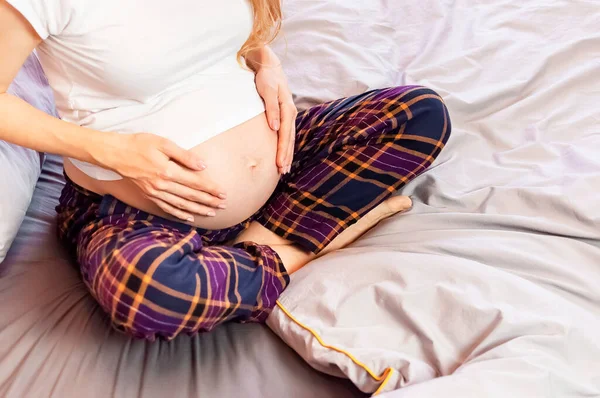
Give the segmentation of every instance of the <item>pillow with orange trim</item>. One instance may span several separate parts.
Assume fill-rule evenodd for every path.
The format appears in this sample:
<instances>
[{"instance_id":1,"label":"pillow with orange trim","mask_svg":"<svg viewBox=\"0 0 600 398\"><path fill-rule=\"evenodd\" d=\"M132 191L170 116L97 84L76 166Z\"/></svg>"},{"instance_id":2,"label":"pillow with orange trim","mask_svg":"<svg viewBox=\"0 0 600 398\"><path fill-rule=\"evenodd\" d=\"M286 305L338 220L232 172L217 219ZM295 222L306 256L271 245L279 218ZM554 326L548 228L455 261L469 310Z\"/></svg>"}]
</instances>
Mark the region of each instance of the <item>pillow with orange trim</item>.
<instances>
[{"instance_id":1,"label":"pillow with orange trim","mask_svg":"<svg viewBox=\"0 0 600 398\"><path fill-rule=\"evenodd\" d=\"M461 257L436 253L435 248L439 246L449 251L456 245L456 236L440 227L448 220L423 222L420 218L408 213L386 221L349 248L329 254L310 263L292 276L292 280L267 321L267 325L315 369L335 376L349 379L363 392L392 398L449 397L492 397L588 396L600 391L591 386L599 381L596 363L600 350L600 337L591 331L600 330L600 322L596 315L517 275ZM481 252L483 247L494 247L498 238L494 236L474 250ZM418 231L419 225L427 232L403 233L399 231ZM414 240L415 233L426 242ZM509 252L504 261L516 255ZM440 230L428 230L432 225Z\"/></svg>"},{"instance_id":2,"label":"pillow with orange trim","mask_svg":"<svg viewBox=\"0 0 600 398\"><path fill-rule=\"evenodd\" d=\"M268 326L314 368L330 375L349 379L363 392L376 395L408 385L432 379L439 375L438 371L427 358L427 345L431 341L422 341L418 331L412 328L410 315L404 314L403 305L404 276L391 255L364 249L345 249L325 256L312 262L292 276L292 282L281 297L267 321ZM427 309L423 308L422 316L427 317Z\"/></svg>"}]
</instances>

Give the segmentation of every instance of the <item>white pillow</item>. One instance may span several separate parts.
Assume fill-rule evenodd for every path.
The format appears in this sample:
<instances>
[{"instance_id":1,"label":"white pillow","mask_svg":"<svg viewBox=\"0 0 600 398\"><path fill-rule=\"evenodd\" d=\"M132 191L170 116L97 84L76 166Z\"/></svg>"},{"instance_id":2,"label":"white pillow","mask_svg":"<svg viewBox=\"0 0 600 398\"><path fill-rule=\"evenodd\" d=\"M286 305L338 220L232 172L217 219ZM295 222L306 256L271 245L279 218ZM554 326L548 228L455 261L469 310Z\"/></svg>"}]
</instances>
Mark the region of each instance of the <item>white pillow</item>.
<instances>
[{"instance_id":1,"label":"white pillow","mask_svg":"<svg viewBox=\"0 0 600 398\"><path fill-rule=\"evenodd\" d=\"M35 151L17 146L0 140L0 262L3 261L19 229L31 200L36 183L41 171L42 155ZM32 54L27 60L12 84L9 88L8 92L26 101L37 108L49 114L56 116L56 112L52 93L36 55Z\"/></svg>"}]
</instances>

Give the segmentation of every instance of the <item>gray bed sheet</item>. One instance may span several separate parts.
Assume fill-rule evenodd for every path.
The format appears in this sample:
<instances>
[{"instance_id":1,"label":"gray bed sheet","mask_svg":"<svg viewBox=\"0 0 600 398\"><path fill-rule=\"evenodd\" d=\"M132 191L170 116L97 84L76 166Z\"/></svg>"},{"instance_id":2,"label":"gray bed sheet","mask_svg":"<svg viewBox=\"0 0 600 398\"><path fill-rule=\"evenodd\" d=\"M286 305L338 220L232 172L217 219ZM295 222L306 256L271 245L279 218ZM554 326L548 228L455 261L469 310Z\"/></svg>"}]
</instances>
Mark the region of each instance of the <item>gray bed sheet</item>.
<instances>
[{"instance_id":1,"label":"gray bed sheet","mask_svg":"<svg viewBox=\"0 0 600 398\"><path fill-rule=\"evenodd\" d=\"M194 337L182 336L171 342L162 341L153 343L133 340L111 329L105 316L93 300L80 280L77 270L59 245L55 236L55 207L63 184L62 161L51 155L46 162L25 221L7 258L0 266L0 397L7 397L214 397L353 397L364 396L348 381L325 375L312 369L265 326L233 324L223 326L211 333Z\"/></svg>"}]
</instances>

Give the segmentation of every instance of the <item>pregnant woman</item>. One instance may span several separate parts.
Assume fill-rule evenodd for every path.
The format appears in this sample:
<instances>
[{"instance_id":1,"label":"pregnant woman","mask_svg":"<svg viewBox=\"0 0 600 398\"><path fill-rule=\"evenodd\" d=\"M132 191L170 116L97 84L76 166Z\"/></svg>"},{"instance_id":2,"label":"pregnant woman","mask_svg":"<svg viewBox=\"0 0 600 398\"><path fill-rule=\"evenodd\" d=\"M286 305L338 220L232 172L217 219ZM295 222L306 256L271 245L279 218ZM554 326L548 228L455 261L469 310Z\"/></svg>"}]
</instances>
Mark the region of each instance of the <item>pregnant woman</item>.
<instances>
[{"instance_id":1,"label":"pregnant woman","mask_svg":"<svg viewBox=\"0 0 600 398\"><path fill-rule=\"evenodd\" d=\"M282 14L278 0L174 0L0 0L0 139L40 151L64 155L66 182L58 207L58 234L78 263L85 284L119 331L150 340L207 331L226 321L263 322L289 282L289 275L317 256L348 244L383 218L410 207L410 199L392 194L428 167L443 149L451 130L447 110L437 93L422 87L400 87L378 90L324 104L297 114L279 61L267 45L276 36ZM36 48L56 97L60 120L51 118L5 92L30 52Z\"/></svg>"}]
</instances>

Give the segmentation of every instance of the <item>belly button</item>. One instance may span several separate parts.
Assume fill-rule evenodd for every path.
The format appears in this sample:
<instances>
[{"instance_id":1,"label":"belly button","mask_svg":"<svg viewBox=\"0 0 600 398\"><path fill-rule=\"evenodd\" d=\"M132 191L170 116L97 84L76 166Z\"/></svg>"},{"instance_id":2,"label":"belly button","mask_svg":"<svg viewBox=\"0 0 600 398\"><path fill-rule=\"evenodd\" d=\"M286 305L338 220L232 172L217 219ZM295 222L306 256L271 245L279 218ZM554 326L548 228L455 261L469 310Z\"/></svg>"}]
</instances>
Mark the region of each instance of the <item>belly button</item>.
<instances>
[{"instance_id":1,"label":"belly button","mask_svg":"<svg viewBox=\"0 0 600 398\"><path fill-rule=\"evenodd\" d=\"M250 157L246 157L246 162L248 166L251 170L253 170L258 167L258 166L260 163L260 161L254 158Z\"/></svg>"}]
</instances>

